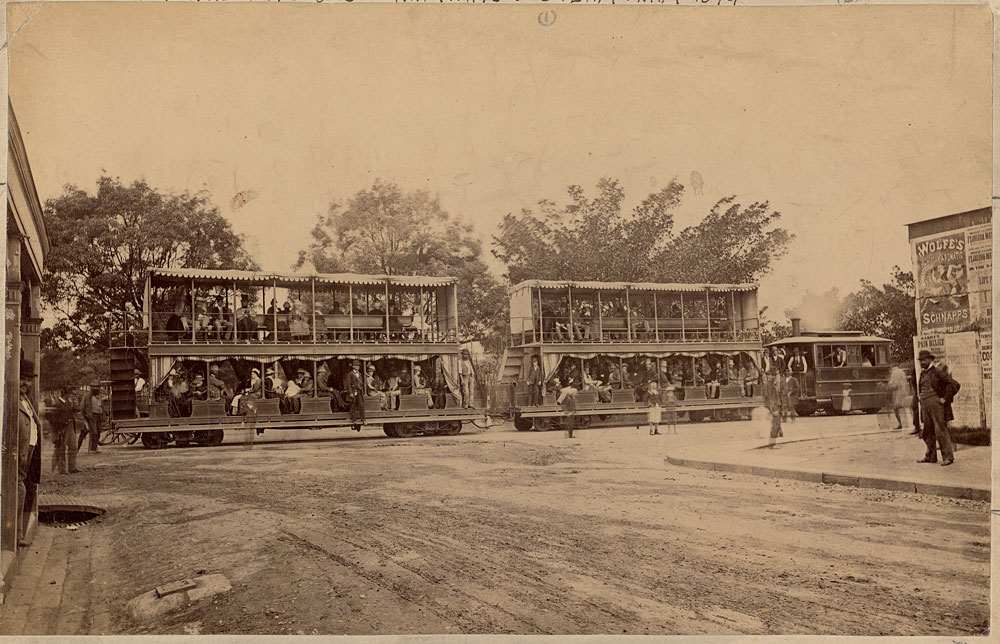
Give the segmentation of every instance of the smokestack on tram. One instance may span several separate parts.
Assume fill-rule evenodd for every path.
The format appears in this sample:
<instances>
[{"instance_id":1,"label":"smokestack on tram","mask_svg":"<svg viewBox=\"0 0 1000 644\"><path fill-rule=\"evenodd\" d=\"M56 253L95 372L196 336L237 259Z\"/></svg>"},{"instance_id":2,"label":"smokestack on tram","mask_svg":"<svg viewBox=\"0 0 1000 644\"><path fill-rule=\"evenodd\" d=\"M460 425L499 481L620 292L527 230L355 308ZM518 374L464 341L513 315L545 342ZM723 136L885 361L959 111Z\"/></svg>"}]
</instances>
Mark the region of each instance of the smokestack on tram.
<instances>
[{"instance_id":1,"label":"smokestack on tram","mask_svg":"<svg viewBox=\"0 0 1000 644\"><path fill-rule=\"evenodd\" d=\"M645 413L648 384L656 380L661 391L668 388L676 402L676 413L692 421L734 419L749 416L751 409L762 404L759 382L761 347L756 284L631 283L529 280L510 287L510 341L501 362L494 393L498 406L506 407L519 431L559 428L568 412L563 408L561 390L573 387L575 426L636 424ZM541 369L544 391L539 397L529 384L533 363Z\"/></svg>"},{"instance_id":2,"label":"smokestack on tram","mask_svg":"<svg viewBox=\"0 0 1000 644\"><path fill-rule=\"evenodd\" d=\"M221 444L225 431L280 429L359 428L363 425L380 425L387 436L409 437L419 434L459 434L463 423L483 418L482 392L472 386L470 400L463 400L459 372L463 355L458 341L457 278L448 277L346 274L282 274L228 270L150 269L146 278L142 329L113 333L111 350L113 431L141 435L144 447L157 449L170 443L210 445ZM359 396L350 391L352 382L360 385Z\"/></svg>"}]
</instances>

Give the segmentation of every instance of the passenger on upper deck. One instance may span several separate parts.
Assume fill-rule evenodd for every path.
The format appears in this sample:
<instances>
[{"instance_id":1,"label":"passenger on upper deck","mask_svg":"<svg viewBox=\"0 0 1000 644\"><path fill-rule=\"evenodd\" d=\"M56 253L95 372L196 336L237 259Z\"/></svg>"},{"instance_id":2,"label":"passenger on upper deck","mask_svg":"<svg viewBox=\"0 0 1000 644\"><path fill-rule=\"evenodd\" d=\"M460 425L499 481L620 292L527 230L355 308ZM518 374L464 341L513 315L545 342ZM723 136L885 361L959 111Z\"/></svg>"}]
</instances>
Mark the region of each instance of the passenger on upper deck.
<instances>
[{"instance_id":1,"label":"passenger on upper deck","mask_svg":"<svg viewBox=\"0 0 1000 644\"><path fill-rule=\"evenodd\" d=\"M237 333L238 339L246 341L256 339L258 326L256 321L247 307L239 308L237 324Z\"/></svg>"},{"instance_id":2,"label":"passenger on upper deck","mask_svg":"<svg viewBox=\"0 0 1000 644\"><path fill-rule=\"evenodd\" d=\"M292 341L297 342L305 342L311 339L311 330L309 325L303 318L301 314L295 313L292 317L290 325L290 333Z\"/></svg>"},{"instance_id":3,"label":"passenger on upper deck","mask_svg":"<svg viewBox=\"0 0 1000 644\"><path fill-rule=\"evenodd\" d=\"M217 295L213 305L210 310L213 325L219 339L232 339L232 331L233 325L232 312L227 303L222 295Z\"/></svg>"}]
</instances>

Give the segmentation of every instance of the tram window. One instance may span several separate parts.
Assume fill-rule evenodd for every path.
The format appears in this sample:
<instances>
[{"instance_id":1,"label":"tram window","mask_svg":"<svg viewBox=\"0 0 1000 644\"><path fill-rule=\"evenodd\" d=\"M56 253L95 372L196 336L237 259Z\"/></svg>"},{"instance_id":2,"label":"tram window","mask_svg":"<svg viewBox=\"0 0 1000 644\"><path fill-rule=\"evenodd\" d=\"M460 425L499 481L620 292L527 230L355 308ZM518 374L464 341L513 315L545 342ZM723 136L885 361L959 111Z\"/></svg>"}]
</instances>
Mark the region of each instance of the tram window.
<instances>
[{"instance_id":1,"label":"tram window","mask_svg":"<svg viewBox=\"0 0 1000 644\"><path fill-rule=\"evenodd\" d=\"M882 365L888 364L887 348L883 345L876 346L877 356L877 364Z\"/></svg>"},{"instance_id":2,"label":"tram window","mask_svg":"<svg viewBox=\"0 0 1000 644\"><path fill-rule=\"evenodd\" d=\"M877 363L874 345L862 345L859 347L861 356L860 363L863 366L875 366Z\"/></svg>"},{"instance_id":3,"label":"tram window","mask_svg":"<svg viewBox=\"0 0 1000 644\"><path fill-rule=\"evenodd\" d=\"M834 357L835 351L834 347L828 345L820 347L821 363L822 367L834 367Z\"/></svg>"}]
</instances>

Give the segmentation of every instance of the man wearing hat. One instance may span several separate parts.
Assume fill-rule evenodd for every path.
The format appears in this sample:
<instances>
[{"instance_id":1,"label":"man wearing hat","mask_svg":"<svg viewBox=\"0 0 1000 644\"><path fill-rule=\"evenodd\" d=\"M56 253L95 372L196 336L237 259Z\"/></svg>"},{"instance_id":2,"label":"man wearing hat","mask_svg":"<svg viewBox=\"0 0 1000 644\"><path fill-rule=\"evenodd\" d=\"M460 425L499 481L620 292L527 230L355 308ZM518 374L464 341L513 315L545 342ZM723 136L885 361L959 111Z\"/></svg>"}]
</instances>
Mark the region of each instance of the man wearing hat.
<instances>
[{"instance_id":1,"label":"man wearing hat","mask_svg":"<svg viewBox=\"0 0 1000 644\"><path fill-rule=\"evenodd\" d=\"M219 378L220 368L218 364L212 364L209 369L208 388L208 399L214 401L230 399L230 393L225 382Z\"/></svg>"},{"instance_id":2,"label":"man wearing hat","mask_svg":"<svg viewBox=\"0 0 1000 644\"><path fill-rule=\"evenodd\" d=\"M360 432L362 426L365 422L364 395L364 382L360 370L361 365L359 360L353 360L351 364L351 369L345 377L344 381L345 401L350 405L349 410L353 430Z\"/></svg>"},{"instance_id":3,"label":"man wearing hat","mask_svg":"<svg viewBox=\"0 0 1000 644\"><path fill-rule=\"evenodd\" d=\"M34 453L39 443L41 424L30 397L34 378L36 376L34 364L31 360L22 360L20 366L18 432L18 477L17 481L18 545L25 546L27 522L23 516L27 494L30 488L34 496L36 482L29 479L29 471Z\"/></svg>"},{"instance_id":4,"label":"man wearing hat","mask_svg":"<svg viewBox=\"0 0 1000 644\"><path fill-rule=\"evenodd\" d=\"M927 447L925 455L918 463L937 463L936 441L942 453L941 465L946 466L954 463L954 452L944 415L944 404L950 390L951 377L933 365L935 357L929 350L923 349L917 354L921 369L918 381L917 393L921 411L923 430L922 437Z\"/></svg>"},{"instance_id":5,"label":"man wearing hat","mask_svg":"<svg viewBox=\"0 0 1000 644\"><path fill-rule=\"evenodd\" d=\"M470 353L468 349L462 349L459 367L459 374L463 408L473 408L473 389L475 378L474 366L472 362Z\"/></svg>"}]
</instances>

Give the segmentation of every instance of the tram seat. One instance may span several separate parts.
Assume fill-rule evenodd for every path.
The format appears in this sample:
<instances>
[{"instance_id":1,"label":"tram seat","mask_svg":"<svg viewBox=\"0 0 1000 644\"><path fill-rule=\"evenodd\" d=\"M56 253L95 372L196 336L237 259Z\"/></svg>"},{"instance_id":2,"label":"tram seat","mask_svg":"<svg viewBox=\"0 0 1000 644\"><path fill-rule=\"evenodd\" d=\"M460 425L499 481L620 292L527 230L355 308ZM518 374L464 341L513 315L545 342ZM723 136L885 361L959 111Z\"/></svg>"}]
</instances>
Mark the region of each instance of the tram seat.
<instances>
[{"instance_id":1,"label":"tram seat","mask_svg":"<svg viewBox=\"0 0 1000 644\"><path fill-rule=\"evenodd\" d=\"M601 323L601 329L604 331L626 331L626 318L602 318Z\"/></svg>"},{"instance_id":2,"label":"tram seat","mask_svg":"<svg viewBox=\"0 0 1000 644\"><path fill-rule=\"evenodd\" d=\"M379 398L375 397L369 397L364 400L364 406L365 412L377 412L382 411Z\"/></svg>"},{"instance_id":3,"label":"tram seat","mask_svg":"<svg viewBox=\"0 0 1000 644\"><path fill-rule=\"evenodd\" d=\"M594 390L588 390L586 391L580 391L576 396L576 400L577 404L598 404L598 392Z\"/></svg>"},{"instance_id":4,"label":"tram seat","mask_svg":"<svg viewBox=\"0 0 1000 644\"><path fill-rule=\"evenodd\" d=\"M684 400L690 401L691 400L707 400L707 394L705 388L702 386L697 386L695 387L685 387L684 389L685 395Z\"/></svg>"},{"instance_id":5,"label":"tram seat","mask_svg":"<svg viewBox=\"0 0 1000 644\"><path fill-rule=\"evenodd\" d=\"M635 403L635 394L634 389L623 389L619 390L612 390L612 404Z\"/></svg>"},{"instance_id":6,"label":"tram seat","mask_svg":"<svg viewBox=\"0 0 1000 644\"><path fill-rule=\"evenodd\" d=\"M170 417L169 411L167 403L151 403L149 406L149 418L157 419Z\"/></svg>"},{"instance_id":7,"label":"tram seat","mask_svg":"<svg viewBox=\"0 0 1000 644\"><path fill-rule=\"evenodd\" d=\"M202 418L206 418L221 417L226 415L225 402L221 401L215 401L191 400L192 410L191 417Z\"/></svg>"},{"instance_id":8,"label":"tram seat","mask_svg":"<svg viewBox=\"0 0 1000 644\"><path fill-rule=\"evenodd\" d=\"M719 391L719 398L741 398L742 396L739 385L721 385Z\"/></svg>"},{"instance_id":9,"label":"tram seat","mask_svg":"<svg viewBox=\"0 0 1000 644\"><path fill-rule=\"evenodd\" d=\"M327 414L331 413L331 398L301 398L301 407L300 414L308 414L312 415L319 414Z\"/></svg>"},{"instance_id":10,"label":"tram seat","mask_svg":"<svg viewBox=\"0 0 1000 644\"><path fill-rule=\"evenodd\" d=\"M385 325L385 317L376 315L353 315L353 329L365 330L383 329ZM329 329L350 329L352 325L352 315L336 314L334 315L324 315L325 326Z\"/></svg>"},{"instance_id":11,"label":"tram seat","mask_svg":"<svg viewBox=\"0 0 1000 644\"><path fill-rule=\"evenodd\" d=\"M424 411L428 411L427 397L423 395L401 395L399 410L402 411L413 411L417 410Z\"/></svg>"},{"instance_id":12,"label":"tram seat","mask_svg":"<svg viewBox=\"0 0 1000 644\"><path fill-rule=\"evenodd\" d=\"M556 403L557 394L551 393L544 393L543 398L543 404L547 406L554 406L558 403Z\"/></svg>"},{"instance_id":13,"label":"tram seat","mask_svg":"<svg viewBox=\"0 0 1000 644\"><path fill-rule=\"evenodd\" d=\"M280 416L279 399L275 398L270 399L259 399L253 400L253 403L256 408L256 413L257 417L266 416Z\"/></svg>"}]
</instances>

